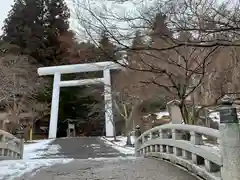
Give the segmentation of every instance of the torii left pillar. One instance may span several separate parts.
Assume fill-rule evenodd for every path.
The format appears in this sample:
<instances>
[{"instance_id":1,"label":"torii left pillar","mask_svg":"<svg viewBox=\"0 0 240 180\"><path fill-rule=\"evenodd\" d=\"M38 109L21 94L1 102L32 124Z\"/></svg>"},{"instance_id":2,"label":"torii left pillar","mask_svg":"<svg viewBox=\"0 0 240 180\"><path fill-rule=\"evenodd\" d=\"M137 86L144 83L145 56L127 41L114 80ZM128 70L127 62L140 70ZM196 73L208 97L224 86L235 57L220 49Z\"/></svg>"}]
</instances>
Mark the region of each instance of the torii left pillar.
<instances>
[{"instance_id":1,"label":"torii left pillar","mask_svg":"<svg viewBox=\"0 0 240 180\"><path fill-rule=\"evenodd\" d=\"M38 68L38 73L40 76L47 75L54 75L53 89L52 98L51 111L49 129L49 139L56 138L57 133L58 117L59 103L60 89L61 87L78 86L92 84L100 83L104 83L104 90L105 112L105 131L107 137L113 137L115 131L113 119L113 111L111 87L111 81L110 70L117 69L124 69L121 65L123 63L124 65L124 60L122 60L117 63L108 61L104 62L88 63L83 64L67 65ZM86 72L93 72L95 71L103 71L103 78L91 79L79 80L61 81L61 74L77 73Z\"/></svg>"},{"instance_id":2,"label":"torii left pillar","mask_svg":"<svg viewBox=\"0 0 240 180\"><path fill-rule=\"evenodd\" d=\"M59 102L60 88L61 74L58 72L57 71L54 75L53 87L52 96L51 111L50 120L49 129L49 133L48 137L49 139L56 138L57 132L58 118Z\"/></svg>"},{"instance_id":3,"label":"torii left pillar","mask_svg":"<svg viewBox=\"0 0 240 180\"><path fill-rule=\"evenodd\" d=\"M113 137L115 132L114 127L113 112L112 107L113 109L112 101L111 82L111 80L110 69L107 69L103 70L103 75L104 91L105 111L105 128L106 136L109 137ZM58 118L59 102L60 92L61 74L57 71L54 75L53 89L52 96L51 113L50 117L49 132L48 138L51 139L56 138L57 132ZM81 85L80 83L79 86Z\"/></svg>"}]
</instances>

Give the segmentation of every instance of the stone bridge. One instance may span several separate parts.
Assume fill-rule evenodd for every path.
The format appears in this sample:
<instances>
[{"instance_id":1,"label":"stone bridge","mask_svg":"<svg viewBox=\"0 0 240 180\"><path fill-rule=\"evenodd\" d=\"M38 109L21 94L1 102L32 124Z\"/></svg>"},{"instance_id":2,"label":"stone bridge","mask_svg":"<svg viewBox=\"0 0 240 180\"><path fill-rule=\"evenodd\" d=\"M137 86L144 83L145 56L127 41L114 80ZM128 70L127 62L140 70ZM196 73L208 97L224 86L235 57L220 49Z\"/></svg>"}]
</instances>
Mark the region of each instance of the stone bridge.
<instances>
[{"instance_id":1,"label":"stone bridge","mask_svg":"<svg viewBox=\"0 0 240 180\"><path fill-rule=\"evenodd\" d=\"M145 132L136 140L135 149L136 156L127 156L109 146L100 138L95 137L87 138L56 139L53 143L61 146L61 152L55 158L59 157L74 158L74 160L67 164L60 164L40 170L33 175L26 174L18 180L49 180L56 179L67 180L80 179L103 180L111 179L118 180L142 180L146 179L157 180L194 180L198 179L213 180L240 180L238 168L239 155L239 140L240 136L239 129L239 124L232 124L220 126L220 131L200 126L177 124L168 124L159 126ZM15 150L15 157L18 157ZM52 157L44 157L51 159Z\"/></svg>"},{"instance_id":2,"label":"stone bridge","mask_svg":"<svg viewBox=\"0 0 240 180\"><path fill-rule=\"evenodd\" d=\"M44 157L49 159L66 157L67 159L72 158L75 159L66 164L59 164L49 167L42 168L37 171L26 174L13 180L76 180L174 180L197 180L197 178L189 173L180 168L176 167L171 164L161 160L159 160L141 157L136 157L132 155L125 154L113 148L101 138L97 137L81 137L77 138L72 138L56 139L52 144L53 146L57 145L61 146L60 153Z\"/></svg>"},{"instance_id":3,"label":"stone bridge","mask_svg":"<svg viewBox=\"0 0 240 180\"><path fill-rule=\"evenodd\" d=\"M3 130L0 130L0 160L7 160L22 159L23 153L23 140L21 140L17 138L11 134Z\"/></svg>"},{"instance_id":4,"label":"stone bridge","mask_svg":"<svg viewBox=\"0 0 240 180\"><path fill-rule=\"evenodd\" d=\"M152 157L168 161L177 166L186 169L187 171L207 180L221 180L221 175L220 171L222 166L222 163L219 146L219 142L220 134L218 130L208 128L199 126L179 124L168 124L166 125L158 126L142 134L137 140L135 146L137 156L141 156L147 158Z\"/></svg>"}]
</instances>

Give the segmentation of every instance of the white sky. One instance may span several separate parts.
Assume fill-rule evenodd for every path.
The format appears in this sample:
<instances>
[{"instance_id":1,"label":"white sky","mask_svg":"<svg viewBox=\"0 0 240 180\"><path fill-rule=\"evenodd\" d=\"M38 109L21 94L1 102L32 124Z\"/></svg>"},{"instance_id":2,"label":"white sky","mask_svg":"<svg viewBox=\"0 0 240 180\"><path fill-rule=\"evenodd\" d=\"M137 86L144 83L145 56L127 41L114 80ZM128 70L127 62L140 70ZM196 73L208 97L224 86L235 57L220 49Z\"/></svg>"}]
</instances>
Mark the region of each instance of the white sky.
<instances>
[{"instance_id":1,"label":"white sky","mask_svg":"<svg viewBox=\"0 0 240 180\"><path fill-rule=\"evenodd\" d=\"M0 7L0 36L2 33L2 29L1 29L3 25L3 22L7 16L7 15L11 8L12 3L13 5L14 0L0 0L2 1ZM71 27L75 29L76 28L75 26L74 17L72 17L70 21L70 23ZM70 9L73 9L72 0L66 0L67 3ZM220 2L225 1L223 0L217 0ZM94 3L94 1L99 2L99 0L93 0ZM238 1L236 0L231 0L232 2L234 1Z\"/></svg>"},{"instance_id":2,"label":"white sky","mask_svg":"<svg viewBox=\"0 0 240 180\"><path fill-rule=\"evenodd\" d=\"M15 0L1 0L0 11L0 34L1 36L2 32L3 23L7 16L9 11L11 10L11 6L13 5L14 1ZM72 0L66 0L66 2L67 2L69 6L71 6L70 1Z\"/></svg>"},{"instance_id":3,"label":"white sky","mask_svg":"<svg viewBox=\"0 0 240 180\"><path fill-rule=\"evenodd\" d=\"M2 28L3 24L3 22L7 16L8 13L11 9L11 5L13 4L14 0L3 0L1 1L0 10L0 28ZM0 34L2 34L2 29L0 29Z\"/></svg>"}]
</instances>

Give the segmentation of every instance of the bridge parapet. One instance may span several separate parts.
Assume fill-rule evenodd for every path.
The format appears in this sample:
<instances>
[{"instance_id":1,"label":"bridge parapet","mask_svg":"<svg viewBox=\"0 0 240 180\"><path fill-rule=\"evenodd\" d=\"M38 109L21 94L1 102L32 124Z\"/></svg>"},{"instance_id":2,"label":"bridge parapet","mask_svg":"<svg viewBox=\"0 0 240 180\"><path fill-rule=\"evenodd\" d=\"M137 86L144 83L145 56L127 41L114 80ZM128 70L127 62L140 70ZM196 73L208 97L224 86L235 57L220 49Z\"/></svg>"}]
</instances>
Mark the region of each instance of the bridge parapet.
<instances>
[{"instance_id":1,"label":"bridge parapet","mask_svg":"<svg viewBox=\"0 0 240 180\"><path fill-rule=\"evenodd\" d=\"M1 130L0 131L0 160L5 160L18 159L22 159L23 153L23 147L24 145L23 140L21 140L17 138L13 135L5 131Z\"/></svg>"},{"instance_id":2,"label":"bridge parapet","mask_svg":"<svg viewBox=\"0 0 240 180\"><path fill-rule=\"evenodd\" d=\"M221 171L222 163L221 159L220 150L218 146L218 141L220 137L220 131L205 127L191 125L177 124L167 124L155 127L143 133L135 142L135 151L137 156L151 157L160 158L171 162L177 165L185 168L189 171L207 180L221 180ZM215 141L207 141L210 139Z\"/></svg>"}]
</instances>

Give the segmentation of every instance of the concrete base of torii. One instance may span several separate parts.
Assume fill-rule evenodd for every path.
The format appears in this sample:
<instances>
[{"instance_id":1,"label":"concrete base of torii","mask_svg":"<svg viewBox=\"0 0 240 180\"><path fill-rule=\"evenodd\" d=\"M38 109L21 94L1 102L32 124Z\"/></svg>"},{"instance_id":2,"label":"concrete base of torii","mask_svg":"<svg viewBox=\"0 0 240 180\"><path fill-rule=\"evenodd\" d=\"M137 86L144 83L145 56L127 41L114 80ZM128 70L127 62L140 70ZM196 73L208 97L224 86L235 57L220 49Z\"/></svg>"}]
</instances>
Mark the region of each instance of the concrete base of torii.
<instances>
[{"instance_id":1,"label":"concrete base of torii","mask_svg":"<svg viewBox=\"0 0 240 180\"><path fill-rule=\"evenodd\" d=\"M48 139L56 138L57 133L58 117L59 104L60 88L63 87L79 86L84 85L103 83L104 85L104 90L105 112L105 129L107 137L114 137L114 130L112 98L111 85L111 80L110 69L121 69L122 67L120 64L124 62L120 61L119 64L112 62L102 62L96 63L80 64L72 65L56 66L39 68L37 73L41 76L46 75L54 75L52 98L51 111L49 127L49 132ZM61 81L61 74L75 73L84 72L92 72L95 71L103 71L103 78L89 79L79 80L65 81Z\"/></svg>"}]
</instances>

